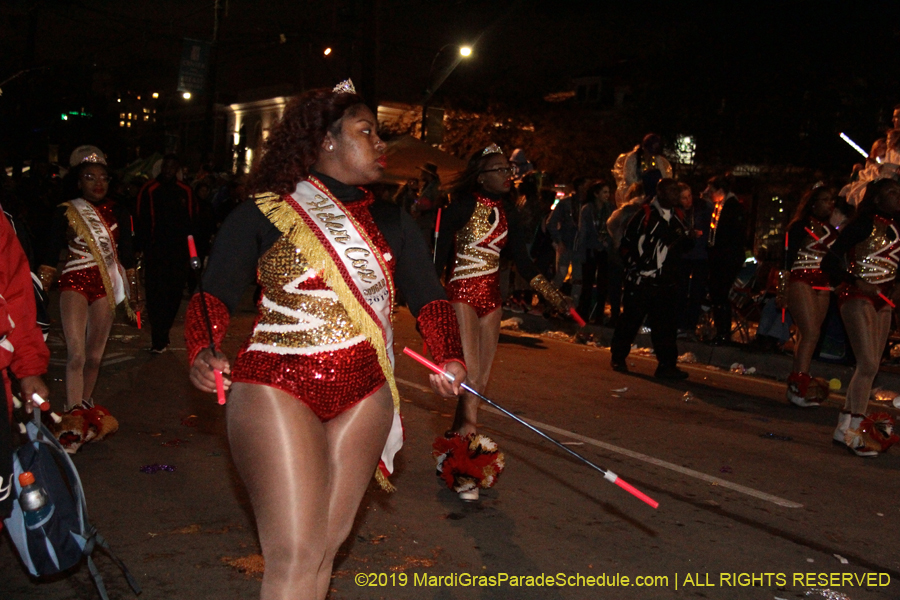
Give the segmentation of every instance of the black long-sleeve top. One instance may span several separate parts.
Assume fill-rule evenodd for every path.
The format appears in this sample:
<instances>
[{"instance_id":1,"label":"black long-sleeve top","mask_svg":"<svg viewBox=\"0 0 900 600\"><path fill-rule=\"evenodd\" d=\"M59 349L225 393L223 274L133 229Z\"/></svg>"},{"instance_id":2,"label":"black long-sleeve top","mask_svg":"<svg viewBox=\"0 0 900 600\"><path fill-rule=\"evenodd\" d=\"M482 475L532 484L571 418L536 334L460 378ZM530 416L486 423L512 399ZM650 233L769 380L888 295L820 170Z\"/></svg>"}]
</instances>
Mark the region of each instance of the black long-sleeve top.
<instances>
[{"instance_id":1,"label":"black long-sleeve top","mask_svg":"<svg viewBox=\"0 0 900 600\"><path fill-rule=\"evenodd\" d=\"M108 207L115 219L115 223L106 223L110 227L117 224L117 256L123 268L130 269L135 268L135 258L133 244L133 234L131 228L131 216L127 209L110 201L102 203L101 207ZM46 252L41 258L41 264L56 267L60 260L61 250L68 249L69 237L74 236L74 232L70 230L70 224L66 216L67 206L61 205L54 210L50 234L50 240L46 247Z\"/></svg>"},{"instance_id":2,"label":"black long-sleeve top","mask_svg":"<svg viewBox=\"0 0 900 600\"><path fill-rule=\"evenodd\" d=\"M203 279L204 291L218 298L233 312L247 287L255 283L259 258L281 237L282 232L270 222L254 202L248 201L241 204L231 212L218 232ZM436 300L446 300L446 294L435 274L427 246L411 216L399 206L376 199L369 207L370 214L389 245L396 261L394 275L395 284L403 295L412 314L416 317L423 306ZM363 198L365 193L357 187L347 185L325 175L313 173L343 204L350 204Z\"/></svg>"},{"instance_id":3,"label":"black long-sleeve top","mask_svg":"<svg viewBox=\"0 0 900 600\"><path fill-rule=\"evenodd\" d=\"M452 200L448 206L442 209L441 220L437 244L436 259L439 273L442 274L452 260L456 233L466 225L473 215L477 202L473 194L466 194ZM501 207L505 214L507 223L507 241L499 256L513 261L520 276L529 282L540 273L528 253L525 241L525 236L519 220L518 211L512 203L504 199ZM481 192L485 197L495 200L501 196Z\"/></svg>"},{"instance_id":4,"label":"black long-sleeve top","mask_svg":"<svg viewBox=\"0 0 900 600\"><path fill-rule=\"evenodd\" d=\"M845 283L851 285L862 278L848 272L852 250L860 243L866 240L873 232L875 223L873 215L859 215L843 228L829 251L824 257L821 264L821 268L827 275L832 284L836 286ZM888 228L886 233L891 241L896 239L893 228ZM886 215L880 215L887 219L891 219Z\"/></svg>"}]
</instances>

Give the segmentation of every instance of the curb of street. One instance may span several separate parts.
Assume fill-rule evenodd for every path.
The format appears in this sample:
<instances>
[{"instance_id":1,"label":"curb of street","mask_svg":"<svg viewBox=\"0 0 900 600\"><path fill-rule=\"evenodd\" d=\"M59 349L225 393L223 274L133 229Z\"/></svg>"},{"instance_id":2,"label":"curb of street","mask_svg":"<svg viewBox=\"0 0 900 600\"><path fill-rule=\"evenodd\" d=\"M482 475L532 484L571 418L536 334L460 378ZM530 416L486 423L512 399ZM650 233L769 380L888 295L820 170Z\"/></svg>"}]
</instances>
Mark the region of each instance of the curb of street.
<instances>
[{"instance_id":1,"label":"curb of street","mask_svg":"<svg viewBox=\"0 0 900 600\"><path fill-rule=\"evenodd\" d=\"M678 340L679 356L689 352L696 356L696 365L709 365L729 371L736 362L746 369L755 368L755 375L781 382L785 382L792 369L793 356L771 352L754 352L741 345L713 346L698 341ZM613 328L587 324L583 329L570 320L547 319L539 315L516 313L503 309L503 320L514 318L523 320L518 329L524 332L538 334L550 331L560 331L569 335L574 335L579 332L592 335L595 342L604 347L609 347L613 333ZM854 367L814 360L811 371L813 376L830 380L835 378L841 381L842 387L840 393L842 398L853 373ZM872 387L895 391L900 396L900 374L880 370ZM894 408L890 402L873 402L869 408L890 412L895 418L900 416L900 409ZM650 334L639 334L634 343L639 347L652 348ZM829 403L842 406L844 402L832 398Z\"/></svg>"}]
</instances>

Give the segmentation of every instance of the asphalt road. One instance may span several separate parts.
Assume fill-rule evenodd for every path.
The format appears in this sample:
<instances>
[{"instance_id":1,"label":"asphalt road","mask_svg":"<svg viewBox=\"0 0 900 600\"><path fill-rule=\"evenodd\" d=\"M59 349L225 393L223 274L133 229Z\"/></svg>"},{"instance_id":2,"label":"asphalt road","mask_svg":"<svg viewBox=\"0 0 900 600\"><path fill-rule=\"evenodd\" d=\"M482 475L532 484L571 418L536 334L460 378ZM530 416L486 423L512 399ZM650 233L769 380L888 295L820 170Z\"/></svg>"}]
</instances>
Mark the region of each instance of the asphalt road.
<instances>
[{"instance_id":1,"label":"asphalt road","mask_svg":"<svg viewBox=\"0 0 900 600\"><path fill-rule=\"evenodd\" d=\"M829 597L811 591L829 588L852 600L900 599L900 553L897 539L900 454L895 450L876 459L860 459L830 444L836 413L833 407L802 411L785 403L782 384L689 365L689 381L662 385L651 377L656 361L646 357L630 358L634 376L610 371L608 350L504 331L487 394L525 419L551 426L553 437L660 501L656 511L605 480L602 476L503 415L484 410L480 426L506 453L507 467L498 484L474 504L463 504L435 478L430 442L449 426L453 404L426 391L426 372L410 359L398 357L397 374L402 396L406 439L393 480L399 491L389 495L370 485L354 529L337 562L331 598L439 599L672 598L756 599ZM125 325L115 325L96 397L119 418L122 429L108 440L88 445L74 457L85 485L91 518L144 587L142 599L257 597L260 574L256 536L245 493L232 468L224 435L224 411L211 397L192 390L187 380L183 346L156 357L140 351L150 336ZM86 568L45 583L29 580L6 539L0 545L0 598L66 600L96 597ZM398 356L404 345L422 348L410 315L403 309L396 316ZM64 348L55 336L50 377L55 405L61 406ZM113 599L132 595L111 560L97 557ZM251 312L238 313L225 347L233 353L253 321ZM175 472L142 473L139 467L154 464L174 465Z\"/></svg>"}]
</instances>

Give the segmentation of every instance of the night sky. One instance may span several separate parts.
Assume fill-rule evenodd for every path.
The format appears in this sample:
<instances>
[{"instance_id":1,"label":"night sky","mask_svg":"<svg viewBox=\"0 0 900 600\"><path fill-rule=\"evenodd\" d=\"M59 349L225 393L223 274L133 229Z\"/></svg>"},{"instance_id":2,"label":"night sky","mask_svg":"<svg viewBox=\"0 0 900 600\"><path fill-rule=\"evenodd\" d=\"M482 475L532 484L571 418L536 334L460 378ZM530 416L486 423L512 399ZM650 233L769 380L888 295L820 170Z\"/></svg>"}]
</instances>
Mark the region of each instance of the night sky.
<instances>
[{"instance_id":1,"label":"night sky","mask_svg":"<svg viewBox=\"0 0 900 600\"><path fill-rule=\"evenodd\" d=\"M475 56L460 64L439 90L434 102L472 110L568 110L542 101L547 94L571 89L572 77L598 75L629 90L627 104L603 120L628 122L631 131L656 130L670 140L680 132L697 136L699 159L734 164L742 162L793 164L846 170L861 158L836 137L843 130L867 149L888 123L892 107L900 100L900 2L723 2L711 3L483 1L476 0L438 1L385 0L317 2L306 0L229 0L220 31L218 100L230 102L267 87L286 86L295 89L329 85L351 74L370 100L420 102L436 52L446 44L475 43ZM99 105L125 90L174 92L182 38L211 39L213 20L213 0L99 1L6 0L0 8L0 82L29 66L46 67L3 85L0 113L9 120L16 102L28 101L34 118L63 106ZM29 22L34 24L34 52L29 52ZM327 59L321 53L328 45L335 50Z\"/></svg>"}]
</instances>

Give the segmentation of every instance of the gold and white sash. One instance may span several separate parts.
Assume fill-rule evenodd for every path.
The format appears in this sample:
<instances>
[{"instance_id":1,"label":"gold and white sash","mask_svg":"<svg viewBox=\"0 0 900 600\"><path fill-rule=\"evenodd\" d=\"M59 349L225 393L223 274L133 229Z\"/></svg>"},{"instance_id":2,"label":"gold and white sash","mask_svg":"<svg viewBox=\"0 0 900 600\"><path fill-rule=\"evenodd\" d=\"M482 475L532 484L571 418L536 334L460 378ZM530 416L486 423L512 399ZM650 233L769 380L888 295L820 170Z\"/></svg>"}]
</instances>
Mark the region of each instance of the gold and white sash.
<instances>
[{"instance_id":1,"label":"gold and white sash","mask_svg":"<svg viewBox=\"0 0 900 600\"><path fill-rule=\"evenodd\" d=\"M62 204L67 207L66 216L76 233L83 239L90 249L99 269L111 310L115 311L115 307L127 297L128 290L125 281L125 272L118 260L115 241L109 228L101 216L89 202L83 199L76 199ZM126 305L127 309L130 315L130 308ZM125 234L120 231L120 236Z\"/></svg>"},{"instance_id":2,"label":"gold and white sash","mask_svg":"<svg viewBox=\"0 0 900 600\"><path fill-rule=\"evenodd\" d=\"M316 270L335 293L349 316L376 351L380 365L393 397L395 412L392 427L382 454L382 461L390 474L393 470L393 457L402 445L403 438L399 412L399 395L393 373L393 330L391 320L394 293L393 284L384 258L361 226L338 200L316 179L312 177L305 181L301 181L291 195L282 197L274 194L258 195L255 202L268 218L303 254L312 268ZM383 486L389 486L386 480L378 479Z\"/></svg>"}]
</instances>

